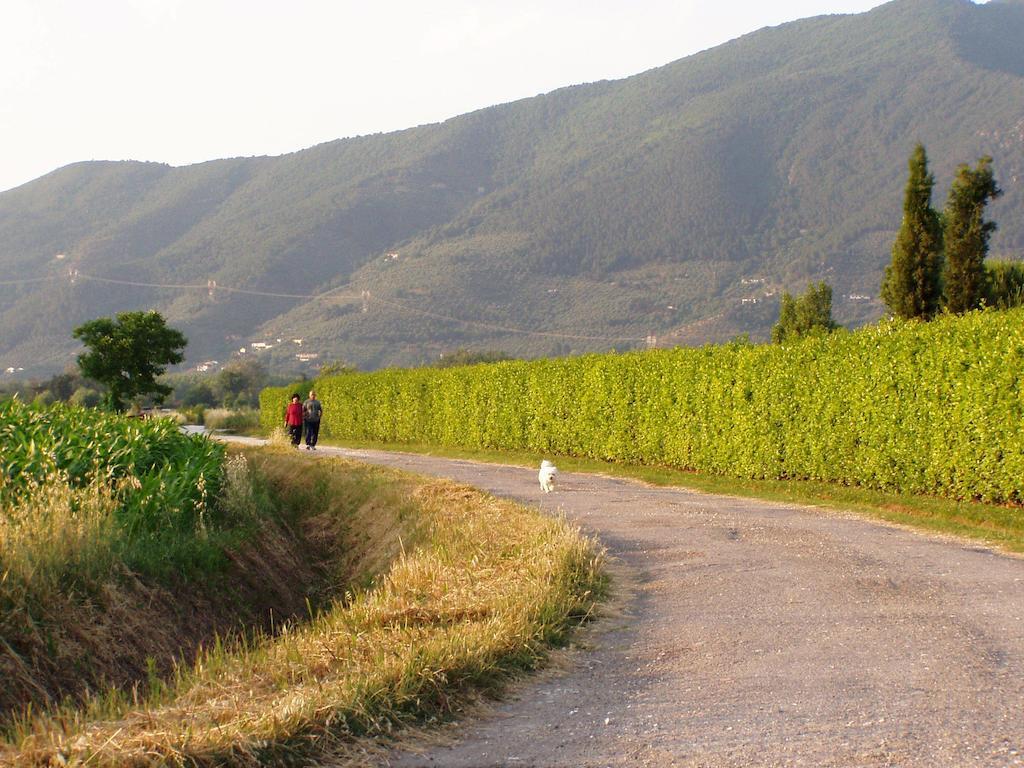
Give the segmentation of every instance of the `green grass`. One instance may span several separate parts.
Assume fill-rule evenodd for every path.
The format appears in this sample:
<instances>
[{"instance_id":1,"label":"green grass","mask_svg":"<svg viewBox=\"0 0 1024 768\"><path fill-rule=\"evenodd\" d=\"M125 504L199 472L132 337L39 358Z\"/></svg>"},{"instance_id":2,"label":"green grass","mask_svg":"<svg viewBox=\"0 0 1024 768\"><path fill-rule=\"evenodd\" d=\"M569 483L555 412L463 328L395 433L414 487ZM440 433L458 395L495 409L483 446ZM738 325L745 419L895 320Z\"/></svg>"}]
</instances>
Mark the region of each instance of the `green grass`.
<instances>
[{"instance_id":1,"label":"green grass","mask_svg":"<svg viewBox=\"0 0 1024 768\"><path fill-rule=\"evenodd\" d=\"M542 458L554 459L561 471L593 473L633 479L659 486L677 486L712 494L735 496L814 506L845 512L934 533L955 536L1014 553L1024 553L1024 508L1013 505L995 505L972 501L959 501L938 497L891 493L858 487L811 481L791 480L754 480L703 474L656 466L622 464L587 458L571 457L520 451L474 450L438 447L434 445L331 440L320 443L340 447L408 452L441 457L477 460L482 462L536 467Z\"/></svg>"}]
</instances>

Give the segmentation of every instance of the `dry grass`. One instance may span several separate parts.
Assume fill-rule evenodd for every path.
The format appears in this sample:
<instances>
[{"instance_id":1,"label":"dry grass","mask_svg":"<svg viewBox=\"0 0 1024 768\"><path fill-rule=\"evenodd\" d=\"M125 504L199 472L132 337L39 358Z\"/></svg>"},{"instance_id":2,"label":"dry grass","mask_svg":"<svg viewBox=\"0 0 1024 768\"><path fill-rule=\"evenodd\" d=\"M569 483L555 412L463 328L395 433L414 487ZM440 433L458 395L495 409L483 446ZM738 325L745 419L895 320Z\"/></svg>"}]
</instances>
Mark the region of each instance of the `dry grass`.
<instances>
[{"instance_id":1,"label":"dry grass","mask_svg":"<svg viewBox=\"0 0 1024 768\"><path fill-rule=\"evenodd\" d=\"M191 581L182 575L167 581L133 571L125 564L123 531L118 527L119 485L133 482L133 477L121 478L116 485L96 480L83 487L72 487L60 472L30 483L17 497L0 506L0 728L7 725L29 706L35 711L61 704L73 710L75 700L109 712L155 684L161 688L160 674L172 671L182 657L193 658L197 648L219 636L244 634L257 627L270 626L270 617L306 615L310 586L320 580L314 556L322 552L266 515L266 499L257 499L245 456L229 457L220 498L234 520L247 522L214 542L224 548L222 562Z\"/></svg>"},{"instance_id":2,"label":"dry grass","mask_svg":"<svg viewBox=\"0 0 1024 768\"><path fill-rule=\"evenodd\" d=\"M66 477L56 470L40 482L32 480L17 502L4 506L0 519L0 556L3 578L0 590L23 590L34 593L50 592L59 588L60 583L102 568L109 561L112 519L117 506L114 489L102 482L94 482L83 488L71 487Z\"/></svg>"},{"instance_id":3,"label":"dry grass","mask_svg":"<svg viewBox=\"0 0 1024 768\"><path fill-rule=\"evenodd\" d=\"M351 742L353 737L386 735L402 724L443 717L480 692L496 692L517 672L538 666L548 649L591 612L603 584L600 557L591 543L567 524L449 482L420 480L388 470L360 468L346 461L304 462L297 481L310 484L310 474L328 467L360 484L387 480L400 512L380 535L394 547L395 531L410 531L419 544L402 552L372 590L350 594L310 622L232 652L210 649L190 670L180 672L172 695L126 710L115 719L95 720L84 714L26 719L6 746L0 746L0 763L11 765L247 765L290 764ZM379 516L379 499L364 498L360 511L363 521Z\"/></svg>"},{"instance_id":4,"label":"dry grass","mask_svg":"<svg viewBox=\"0 0 1024 768\"><path fill-rule=\"evenodd\" d=\"M18 502L0 507L0 682L0 713L19 702L47 700L49 693L39 674L39 662L26 649L53 646L46 624L46 613L65 613L68 608L67 593L87 594L95 590L113 561L111 528L117 503L111 488L98 482L84 488L70 488L65 477L56 472L41 482L30 482L27 495Z\"/></svg>"}]
</instances>

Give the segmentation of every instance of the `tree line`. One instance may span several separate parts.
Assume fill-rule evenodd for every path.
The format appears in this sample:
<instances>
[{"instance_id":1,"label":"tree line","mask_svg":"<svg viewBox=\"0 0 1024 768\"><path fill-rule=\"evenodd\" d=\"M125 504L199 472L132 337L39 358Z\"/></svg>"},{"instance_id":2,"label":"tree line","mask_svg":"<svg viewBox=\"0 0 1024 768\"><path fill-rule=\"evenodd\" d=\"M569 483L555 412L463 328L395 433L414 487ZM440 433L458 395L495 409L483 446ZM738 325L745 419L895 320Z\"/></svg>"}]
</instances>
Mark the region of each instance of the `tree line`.
<instances>
[{"instance_id":1,"label":"tree line","mask_svg":"<svg viewBox=\"0 0 1024 768\"><path fill-rule=\"evenodd\" d=\"M958 165L944 210L940 213L931 206L935 178L929 171L926 148L918 142L909 158L909 175L904 196L902 222L892 249L892 260L885 270L880 296L893 316L905 319L929 320L941 313L961 314L985 306L1007 308L1024 304L1024 264L1013 262L986 263L990 237L997 227L996 223L985 219L985 208L1003 193L994 179L991 156L982 156L973 169L967 164ZM806 293L796 299L788 293L783 294L779 320L772 330L772 341L779 343L816 332L829 332L837 327L831 316L832 289L824 282L809 285Z\"/></svg>"},{"instance_id":2,"label":"tree line","mask_svg":"<svg viewBox=\"0 0 1024 768\"><path fill-rule=\"evenodd\" d=\"M906 319L930 319L943 311L959 314L990 304L1004 302L1010 297L997 293L1013 290L1013 267L1004 265L999 272L1005 283L1000 284L988 274L985 263L990 237L997 227L996 222L984 220L985 207L1003 193L994 179L991 156L982 156L973 169L965 163L958 166L944 210L941 214L933 208L931 200L935 179L929 171L925 147L918 143L909 160L909 176L905 192L902 223L892 250L892 261L886 270L881 289L882 299L893 315Z\"/></svg>"}]
</instances>

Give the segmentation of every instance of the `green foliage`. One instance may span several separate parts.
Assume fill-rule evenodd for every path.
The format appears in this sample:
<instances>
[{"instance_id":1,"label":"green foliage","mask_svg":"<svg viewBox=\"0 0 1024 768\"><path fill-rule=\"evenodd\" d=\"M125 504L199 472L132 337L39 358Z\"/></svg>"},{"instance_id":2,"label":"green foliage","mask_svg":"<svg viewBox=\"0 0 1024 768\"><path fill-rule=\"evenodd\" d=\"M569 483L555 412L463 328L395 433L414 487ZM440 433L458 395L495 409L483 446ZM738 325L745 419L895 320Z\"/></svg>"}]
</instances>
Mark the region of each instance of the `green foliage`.
<instances>
[{"instance_id":1,"label":"green foliage","mask_svg":"<svg viewBox=\"0 0 1024 768\"><path fill-rule=\"evenodd\" d=\"M189 408L200 406L207 407L215 405L217 400L213 387L206 381L183 382L176 385L174 389L174 396L182 407Z\"/></svg>"},{"instance_id":2,"label":"green foliage","mask_svg":"<svg viewBox=\"0 0 1024 768\"><path fill-rule=\"evenodd\" d=\"M437 361L433 363L433 367L443 368L496 362L513 359L510 355L500 350L476 350L460 348L452 352L442 354Z\"/></svg>"},{"instance_id":3,"label":"green foliage","mask_svg":"<svg viewBox=\"0 0 1024 768\"><path fill-rule=\"evenodd\" d=\"M181 353L187 342L182 333L167 326L163 317L157 312L120 312L115 319L101 318L87 322L74 330L74 337L81 340L88 351L78 356L78 363L83 375L107 386L107 403L111 410L123 411L127 400L152 392L160 402L172 390L155 379L163 374L167 365L179 363L184 359Z\"/></svg>"},{"instance_id":4,"label":"green foliage","mask_svg":"<svg viewBox=\"0 0 1024 768\"><path fill-rule=\"evenodd\" d=\"M254 408L258 405L259 392L268 382L268 375L264 366L256 360L248 359L229 363L218 373L212 387L213 393L225 408ZM200 389L199 394L206 394Z\"/></svg>"},{"instance_id":5,"label":"green foliage","mask_svg":"<svg viewBox=\"0 0 1024 768\"><path fill-rule=\"evenodd\" d=\"M184 435L171 420L140 420L59 404L42 409L12 400L0 404L0 513L8 505L57 477L77 489L99 481L115 489L120 542L130 565L143 572L171 573L197 557L214 557L196 536L221 525L218 508L214 502L223 479L224 446L203 437Z\"/></svg>"},{"instance_id":6,"label":"green foliage","mask_svg":"<svg viewBox=\"0 0 1024 768\"><path fill-rule=\"evenodd\" d=\"M202 422L210 431L221 430L236 434L256 434L259 429L259 412L254 409L245 408L241 410L209 409L205 410L202 415Z\"/></svg>"},{"instance_id":7,"label":"green foliage","mask_svg":"<svg viewBox=\"0 0 1024 768\"><path fill-rule=\"evenodd\" d=\"M952 185L943 218L945 253L944 283L946 308L952 313L962 313L980 307L985 294L985 276L984 261L988 251L989 240L996 227L994 222L984 220L984 211L989 201L997 198L1003 193L995 181L991 165L992 157L984 156L979 160L976 169L971 169L965 164L958 166L956 176Z\"/></svg>"},{"instance_id":8,"label":"green foliage","mask_svg":"<svg viewBox=\"0 0 1024 768\"><path fill-rule=\"evenodd\" d=\"M68 403L75 406L83 407L94 408L100 405L102 401L102 394L96 390L85 386L76 388L68 399Z\"/></svg>"},{"instance_id":9,"label":"green foliage","mask_svg":"<svg viewBox=\"0 0 1024 768\"><path fill-rule=\"evenodd\" d=\"M772 330L772 341L776 343L788 342L815 333L831 333L837 326L832 317L832 288L824 282L820 282L816 285L811 284L805 293L796 299L787 292L783 294L779 320Z\"/></svg>"},{"instance_id":10,"label":"green foliage","mask_svg":"<svg viewBox=\"0 0 1024 768\"><path fill-rule=\"evenodd\" d=\"M342 360L338 360L325 363L321 366L319 373L324 376L336 375L346 373L352 373L358 371L358 367L350 364Z\"/></svg>"},{"instance_id":11,"label":"green foliage","mask_svg":"<svg viewBox=\"0 0 1024 768\"><path fill-rule=\"evenodd\" d=\"M1007 309L1024 305L1024 263L1018 262L1008 262L987 260L985 264L985 301L987 306L1003 309Z\"/></svg>"},{"instance_id":12,"label":"green foliage","mask_svg":"<svg viewBox=\"0 0 1024 768\"><path fill-rule=\"evenodd\" d=\"M49 404L57 401L70 402L76 405L86 405L92 407L99 404L101 398L95 388L98 384L83 377L76 366L71 366L63 372L42 380L9 380L0 384L0 400L17 395L20 399L28 401L37 401L41 404Z\"/></svg>"},{"instance_id":13,"label":"green foliage","mask_svg":"<svg viewBox=\"0 0 1024 768\"><path fill-rule=\"evenodd\" d=\"M881 297L893 315L905 319L916 318L929 319L938 311L941 302L942 232L938 214L931 206L932 191L935 181L927 166L927 158L924 146L919 143L915 148L909 161L909 175L904 196L902 223L892 250L892 262L886 269L881 289Z\"/></svg>"},{"instance_id":14,"label":"green foliage","mask_svg":"<svg viewBox=\"0 0 1024 768\"><path fill-rule=\"evenodd\" d=\"M316 384L325 409L321 435L327 438L423 443L470 448L509 449L660 465L740 477L812 479L879 489L1021 503L1024 472L1024 391L1019 380L1024 358L1024 309L943 317L927 324L892 321L856 332L812 337L787 346L743 344L533 361L515 361L448 369L396 369L326 378ZM273 427L281 421L288 392L277 387L261 394L263 425Z\"/></svg>"}]
</instances>

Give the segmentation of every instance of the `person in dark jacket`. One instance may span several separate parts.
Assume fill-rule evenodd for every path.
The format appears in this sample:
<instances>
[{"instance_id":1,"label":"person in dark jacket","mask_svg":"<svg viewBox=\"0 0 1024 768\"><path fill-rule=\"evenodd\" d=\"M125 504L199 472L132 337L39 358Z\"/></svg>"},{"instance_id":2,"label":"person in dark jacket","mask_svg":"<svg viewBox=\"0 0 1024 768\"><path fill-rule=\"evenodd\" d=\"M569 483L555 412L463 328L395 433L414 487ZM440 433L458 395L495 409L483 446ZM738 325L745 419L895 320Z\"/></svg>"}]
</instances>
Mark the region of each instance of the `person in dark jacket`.
<instances>
[{"instance_id":1,"label":"person in dark jacket","mask_svg":"<svg viewBox=\"0 0 1024 768\"><path fill-rule=\"evenodd\" d=\"M308 399L302 405L306 447L307 450L315 450L323 411L322 404L316 397L315 391L310 391Z\"/></svg>"},{"instance_id":2,"label":"person in dark jacket","mask_svg":"<svg viewBox=\"0 0 1024 768\"><path fill-rule=\"evenodd\" d=\"M301 441L303 425L303 412L300 395L294 392L291 397L291 401L287 407L285 418L285 425L290 435L292 445L298 447Z\"/></svg>"}]
</instances>

